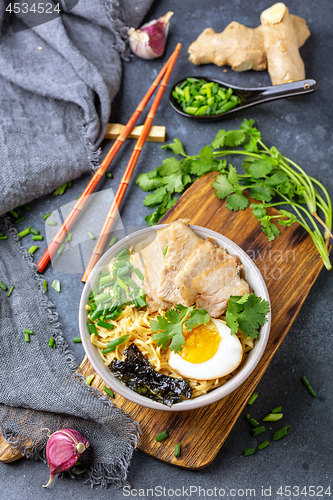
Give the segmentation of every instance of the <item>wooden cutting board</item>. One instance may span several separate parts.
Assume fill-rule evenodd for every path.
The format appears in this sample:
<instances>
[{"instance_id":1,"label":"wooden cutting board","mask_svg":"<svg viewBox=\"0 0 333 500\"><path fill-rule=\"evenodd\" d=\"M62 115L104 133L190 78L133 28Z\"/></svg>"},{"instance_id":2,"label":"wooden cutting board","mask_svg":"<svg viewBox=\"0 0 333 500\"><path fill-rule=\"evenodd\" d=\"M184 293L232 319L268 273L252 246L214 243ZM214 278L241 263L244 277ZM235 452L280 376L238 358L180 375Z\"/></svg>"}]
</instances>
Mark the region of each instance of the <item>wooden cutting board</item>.
<instances>
[{"instance_id":1,"label":"wooden cutting board","mask_svg":"<svg viewBox=\"0 0 333 500\"><path fill-rule=\"evenodd\" d=\"M192 224L203 226L220 233L237 243L255 262L262 274L270 294L272 311L272 323L270 337L263 357L250 377L235 391L223 400L201 409L184 412L164 412L141 407L117 395L113 402L139 422L142 430L140 449L158 459L183 468L200 469L210 464L217 454L269 364L300 310L323 265L309 235L297 223L289 227L281 227L281 235L274 241L269 243L258 222L253 216L250 209L233 213L226 209L224 202L216 198L210 185L215 177L215 173L209 173L194 183L164 217L161 222L171 222L179 218L189 218ZM21 455L12 453L3 439L0 443L0 461L13 461ZM86 357L80 367L80 371L86 376L95 372ZM155 442L155 435L166 429L169 433L169 438L160 443ZM96 375L92 384L103 391L104 382ZM174 457L174 445L181 442L181 455L178 459Z\"/></svg>"}]
</instances>

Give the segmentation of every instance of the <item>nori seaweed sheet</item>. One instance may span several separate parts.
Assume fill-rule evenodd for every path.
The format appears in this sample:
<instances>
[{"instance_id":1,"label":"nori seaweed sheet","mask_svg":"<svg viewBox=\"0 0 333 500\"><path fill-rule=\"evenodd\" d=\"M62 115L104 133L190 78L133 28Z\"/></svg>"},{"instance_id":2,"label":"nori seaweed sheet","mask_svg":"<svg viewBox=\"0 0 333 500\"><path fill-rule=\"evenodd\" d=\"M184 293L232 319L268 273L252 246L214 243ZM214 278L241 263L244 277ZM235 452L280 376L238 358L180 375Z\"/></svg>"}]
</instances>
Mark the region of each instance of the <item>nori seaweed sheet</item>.
<instances>
[{"instance_id":1,"label":"nori seaweed sheet","mask_svg":"<svg viewBox=\"0 0 333 500\"><path fill-rule=\"evenodd\" d=\"M110 363L109 367L113 374L127 386L132 390L141 395L169 406L182 401L185 398L191 398L192 390L189 384L188 380L182 378L178 379L164 375L155 371L149 362L133 342L125 351L125 361L120 361L116 358Z\"/></svg>"}]
</instances>

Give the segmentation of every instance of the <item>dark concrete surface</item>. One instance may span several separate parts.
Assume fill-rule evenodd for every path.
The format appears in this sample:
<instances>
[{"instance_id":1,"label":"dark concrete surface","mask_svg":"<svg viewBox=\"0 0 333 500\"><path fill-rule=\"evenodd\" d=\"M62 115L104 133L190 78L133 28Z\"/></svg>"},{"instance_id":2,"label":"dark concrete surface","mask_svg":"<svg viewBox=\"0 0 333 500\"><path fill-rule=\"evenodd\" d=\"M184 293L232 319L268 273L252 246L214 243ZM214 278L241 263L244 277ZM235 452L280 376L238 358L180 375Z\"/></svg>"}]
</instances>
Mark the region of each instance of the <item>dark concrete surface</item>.
<instances>
[{"instance_id":1,"label":"dark concrete surface","mask_svg":"<svg viewBox=\"0 0 333 500\"><path fill-rule=\"evenodd\" d=\"M134 489L131 493L110 487L106 492L98 487L93 490L81 479L62 478L55 481L48 491L41 487L47 481L48 469L45 464L23 459L11 464L0 464L0 498L5 500L16 499L118 499L135 496L160 498L213 497L246 498L250 497L275 499L322 497L328 499L333 492L332 475L333 455L332 381L332 307L333 287L332 274L324 269L312 289L299 315L258 386L259 396L251 410L253 417L260 418L276 405L282 405L284 415L280 426L289 424L292 428L288 437L249 457L242 457L243 448L257 445L267 437L252 438L243 416L239 419L217 457L209 467L199 471L181 470L156 461L140 452L135 452L129 471L129 481ZM264 104L219 123L199 125L172 112L165 94L154 123L167 126L167 141L177 137L183 142L188 152L194 154L211 142L219 128L233 129L245 118L254 118L266 144L275 146L323 183L333 196L332 153L332 63L333 40L331 34L332 4L331 0L289 0L288 5L290 11L307 19L312 35L301 50L307 76L319 80L319 89L315 94ZM264 86L270 84L268 74L251 72L239 74L210 65L197 68L187 61L187 46L209 25L219 32L233 19L255 28L259 24L260 12L271 5L271 1L247 1L233 0L226 2L215 0L162 0L155 3L146 19L153 19L172 9L175 14L172 19L166 54L161 60L145 61L133 58L130 63L124 63L124 75L122 87L115 100L110 121L125 123L177 42L182 42L183 47L171 79L171 84L184 76L199 75L215 77L240 86ZM49 267L44 275L50 284L57 277L63 286L60 295L49 287L49 295L59 313L65 337L70 345L73 337L78 335L78 309L82 286L79 274L62 273ZM45 234L43 215L59 208L79 195L91 176L87 175L74 182L73 188L60 197L46 196L33 202L26 221L19 225L19 230L31 224ZM123 226L141 227L149 210L142 206L144 194L132 181L121 210ZM137 166L137 174L157 167L168 154L160 149L159 143L146 143ZM105 180L102 188L117 188L134 143L129 139L111 168L115 178ZM306 373L317 393L317 399L312 398L299 380ZM74 344L73 349L79 362L84 354L81 344ZM44 240L35 256L36 261L47 246ZM271 435L280 424L272 424L267 435ZM104 155L112 143L105 142L103 148ZM160 487L153 491L146 489Z\"/></svg>"}]
</instances>

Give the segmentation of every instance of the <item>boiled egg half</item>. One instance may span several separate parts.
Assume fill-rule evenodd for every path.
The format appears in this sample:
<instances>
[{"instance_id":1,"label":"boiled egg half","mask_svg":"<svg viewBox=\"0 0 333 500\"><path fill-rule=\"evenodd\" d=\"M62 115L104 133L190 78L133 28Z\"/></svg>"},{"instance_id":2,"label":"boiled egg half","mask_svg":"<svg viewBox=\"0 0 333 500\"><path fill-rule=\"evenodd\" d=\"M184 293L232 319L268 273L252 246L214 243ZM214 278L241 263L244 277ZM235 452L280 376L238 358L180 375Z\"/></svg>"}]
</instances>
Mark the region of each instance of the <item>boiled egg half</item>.
<instances>
[{"instance_id":1,"label":"boiled egg half","mask_svg":"<svg viewBox=\"0 0 333 500\"><path fill-rule=\"evenodd\" d=\"M186 378L200 380L208 380L220 378L230 373L236 369L241 362L243 354L242 346L239 338L235 335L231 335L231 330L223 321L211 318L211 322L205 325L201 325L184 334L185 340L185 344L182 350L178 353L171 351L169 359L169 365L182 376Z\"/></svg>"}]
</instances>

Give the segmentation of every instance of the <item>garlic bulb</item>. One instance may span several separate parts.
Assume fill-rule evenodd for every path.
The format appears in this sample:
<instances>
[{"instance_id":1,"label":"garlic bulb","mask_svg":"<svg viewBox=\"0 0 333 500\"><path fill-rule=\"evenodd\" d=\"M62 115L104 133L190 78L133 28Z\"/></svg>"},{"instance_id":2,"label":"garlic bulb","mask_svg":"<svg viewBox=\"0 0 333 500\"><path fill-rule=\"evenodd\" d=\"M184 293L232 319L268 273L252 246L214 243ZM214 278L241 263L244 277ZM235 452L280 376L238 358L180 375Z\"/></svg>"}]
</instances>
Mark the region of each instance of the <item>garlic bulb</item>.
<instances>
[{"instance_id":1,"label":"garlic bulb","mask_svg":"<svg viewBox=\"0 0 333 500\"><path fill-rule=\"evenodd\" d=\"M169 11L162 17L145 24L138 29L130 28L128 32L129 38L129 42L132 52L139 57L145 59L153 59L159 57L164 53L166 40L169 28L169 22L174 12Z\"/></svg>"}]
</instances>

